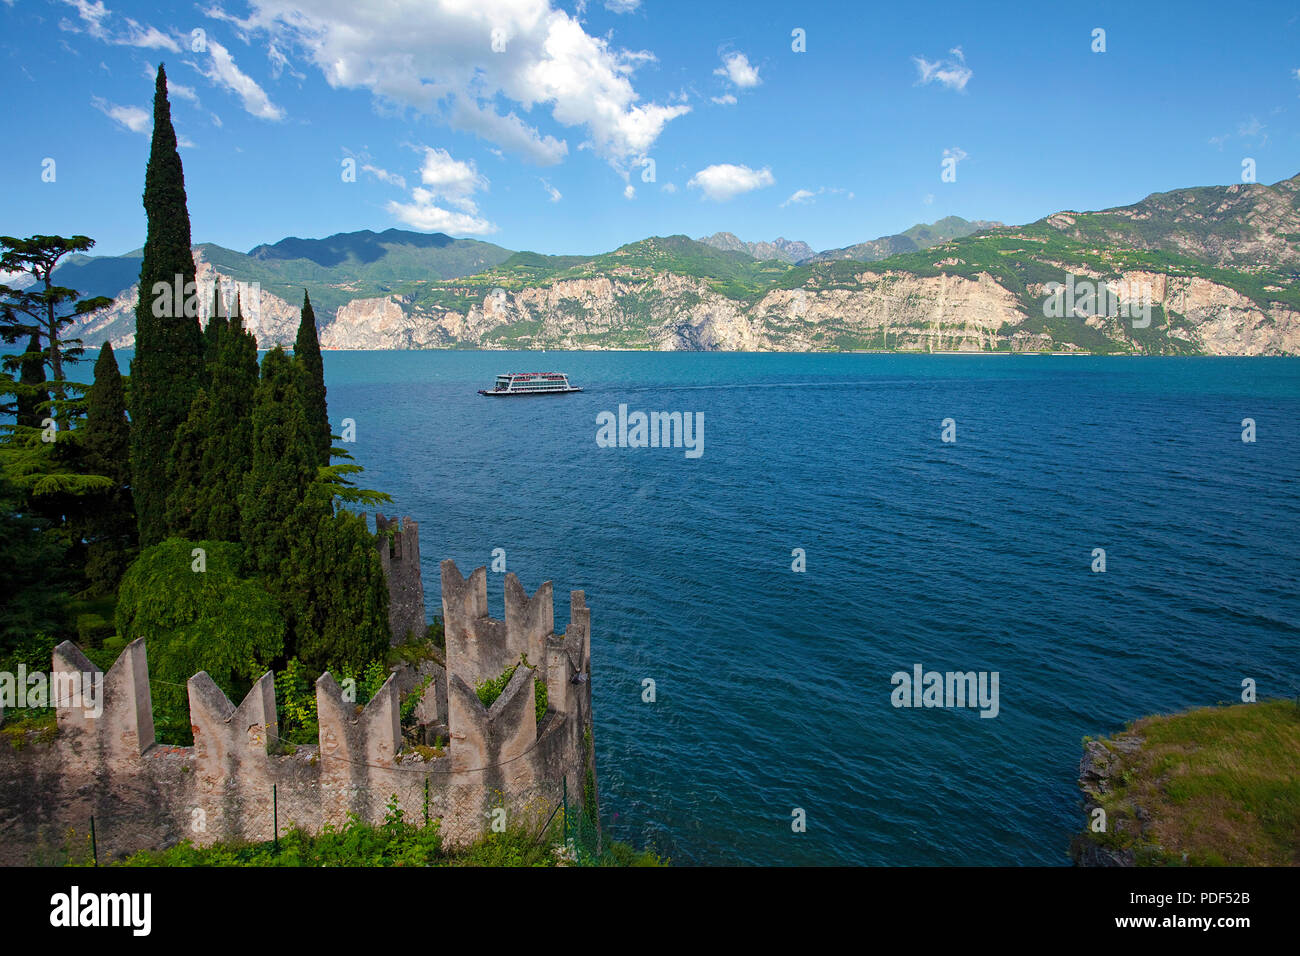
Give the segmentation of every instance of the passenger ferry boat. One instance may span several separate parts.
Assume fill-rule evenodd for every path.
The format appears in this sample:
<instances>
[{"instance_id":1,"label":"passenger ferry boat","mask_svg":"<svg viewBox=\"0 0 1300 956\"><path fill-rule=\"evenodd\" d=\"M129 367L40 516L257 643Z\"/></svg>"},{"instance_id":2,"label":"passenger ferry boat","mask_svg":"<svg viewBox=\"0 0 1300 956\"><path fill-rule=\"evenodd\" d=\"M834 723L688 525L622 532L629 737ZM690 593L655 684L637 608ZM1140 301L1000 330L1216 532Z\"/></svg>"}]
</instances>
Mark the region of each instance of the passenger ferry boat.
<instances>
[{"instance_id":1,"label":"passenger ferry boat","mask_svg":"<svg viewBox=\"0 0 1300 956\"><path fill-rule=\"evenodd\" d=\"M582 392L581 388L570 385L566 374L555 372L545 373L508 373L497 375L494 388L490 390L484 389L479 390L479 394L492 397L555 394L568 394Z\"/></svg>"}]
</instances>

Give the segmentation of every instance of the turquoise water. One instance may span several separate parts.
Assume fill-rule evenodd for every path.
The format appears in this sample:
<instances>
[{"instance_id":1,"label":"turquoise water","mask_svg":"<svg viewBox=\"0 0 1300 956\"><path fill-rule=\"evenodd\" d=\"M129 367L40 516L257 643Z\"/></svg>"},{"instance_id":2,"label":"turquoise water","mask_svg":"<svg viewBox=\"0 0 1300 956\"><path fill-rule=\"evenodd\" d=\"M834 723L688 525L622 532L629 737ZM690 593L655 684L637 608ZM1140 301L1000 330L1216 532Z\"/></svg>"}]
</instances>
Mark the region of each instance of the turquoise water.
<instances>
[{"instance_id":1,"label":"turquoise water","mask_svg":"<svg viewBox=\"0 0 1300 956\"><path fill-rule=\"evenodd\" d=\"M584 589L592 612L597 765L607 826L616 838L655 845L681 863L1066 864L1069 836L1084 824L1076 784L1081 736L1112 732L1136 716L1238 699L1243 677L1256 679L1262 696L1295 695L1300 677L1300 359L1194 359L679 353L485 353L457 352L326 353L331 421L353 418L365 485L392 493L396 511L419 519L429 614L440 608L438 560L451 556L466 573L500 548L529 591L552 579L561 629L571 589ZM999 715L983 720L974 709L904 709L891 706L891 674L918 665L941 671L998 671ZM704 413L704 455L689 460L680 448L600 448L595 442L597 413L642 410ZM474 393L501 371L562 370L587 391L571 397L489 400ZM491 614L502 617L502 575L488 575ZM957 442L940 442L942 419L955 419ZM806 811L807 833L791 832L792 809ZM1107 572L1092 573L1093 548L1105 548ZM1258 441L1241 441L1243 418L1256 420ZM643 679L656 681L657 701L642 702ZM806 551L806 572L791 571L794 548Z\"/></svg>"}]
</instances>

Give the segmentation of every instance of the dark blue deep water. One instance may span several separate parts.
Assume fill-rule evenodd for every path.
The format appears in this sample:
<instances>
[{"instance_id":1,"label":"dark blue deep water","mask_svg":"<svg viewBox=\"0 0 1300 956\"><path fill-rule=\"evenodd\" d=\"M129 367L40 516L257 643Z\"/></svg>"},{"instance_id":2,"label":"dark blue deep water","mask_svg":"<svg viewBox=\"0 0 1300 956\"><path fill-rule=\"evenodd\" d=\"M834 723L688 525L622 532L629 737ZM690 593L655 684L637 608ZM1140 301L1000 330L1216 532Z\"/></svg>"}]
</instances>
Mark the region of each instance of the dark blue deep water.
<instances>
[{"instance_id":1,"label":"dark blue deep water","mask_svg":"<svg viewBox=\"0 0 1300 956\"><path fill-rule=\"evenodd\" d=\"M429 614L440 613L439 560L451 556L466 574L499 547L530 592L548 578L555 584L558 628L567 622L569 590L584 589L592 611L597 764L606 823L616 839L655 846L681 864L1066 864L1069 836L1084 823L1075 782L1083 735L1111 733L1138 716L1239 699L1242 678L1255 678L1263 697L1296 694L1300 665L1300 360L669 353L492 353L438 352L326 353L331 422L354 418L364 484L393 494L396 511L419 519ZM892 708L890 675L919 663L927 669L1000 672L1000 715L982 720L974 710ZM704 456L689 461L680 449L598 448L597 412L636 409L704 413ZM587 391L572 397L490 400L476 395L499 371L563 370ZM502 575L489 575L491 613L503 616ZM791 832L792 808L807 811L807 833ZM957 442L940 442L941 420L956 420ZM1107 573L1091 572L1093 548L1106 549ZM792 549L806 549L807 572L792 572ZM656 680L657 702L642 703L642 679ZM1243 418L1256 420L1258 441L1241 441Z\"/></svg>"}]
</instances>

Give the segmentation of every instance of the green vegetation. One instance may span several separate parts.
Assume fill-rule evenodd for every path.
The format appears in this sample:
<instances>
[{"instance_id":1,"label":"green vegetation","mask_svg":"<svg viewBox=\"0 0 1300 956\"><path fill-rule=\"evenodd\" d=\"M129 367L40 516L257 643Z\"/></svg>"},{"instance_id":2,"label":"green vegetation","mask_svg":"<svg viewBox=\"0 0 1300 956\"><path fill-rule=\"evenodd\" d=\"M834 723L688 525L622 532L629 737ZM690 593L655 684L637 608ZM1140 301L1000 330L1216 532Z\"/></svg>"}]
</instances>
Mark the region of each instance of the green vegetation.
<instances>
[{"instance_id":1,"label":"green vegetation","mask_svg":"<svg viewBox=\"0 0 1300 956\"><path fill-rule=\"evenodd\" d=\"M506 867L548 867L582 865L613 866L665 866L668 862L650 850L638 851L624 844L611 843L599 854L569 852L563 844L563 812L556 815L547 832L550 840L517 828L488 835L468 847L455 849L443 848L437 819L424 826L407 823L394 799L383 824L369 827L354 818L342 827L327 825L316 836L291 828L275 842L243 843L220 843L200 848L187 841L166 850L137 852L115 865L134 867L162 866L353 867L418 867L441 866ZM90 865L89 846L77 839L75 849L66 856L70 865Z\"/></svg>"},{"instance_id":2,"label":"green vegetation","mask_svg":"<svg viewBox=\"0 0 1300 956\"><path fill-rule=\"evenodd\" d=\"M241 532L240 500L245 477L253 466L253 412L259 378L257 344L253 335L243 327L240 301L237 294L233 313L225 323L208 354L206 389L211 397L209 411L187 427L196 427L200 438L200 472L192 492L192 533L201 537L227 541L239 541Z\"/></svg>"},{"instance_id":3,"label":"green vegetation","mask_svg":"<svg viewBox=\"0 0 1300 956\"><path fill-rule=\"evenodd\" d=\"M69 380L67 371L80 358L77 343L61 335L69 321L109 304L49 283L61 258L93 247L89 237L0 237L0 271L28 273L39 293L0 285L0 341L28 343L22 352L4 356L0 390L16 422L0 427L0 580L7 597L0 609L0 666L48 671L52 649L63 639L75 639L89 658L106 671L130 640L147 639L158 739L170 743L190 742L187 679L202 670L236 703L266 670L278 671L289 734L307 735L315 724L314 687L307 681L328 668L340 679L357 678L362 704L388 676L388 590L365 518L335 503L375 504L388 496L352 484L361 468L331 448L323 376L310 299L305 296L295 357L274 349L259 368L256 341L245 328L238 295L229 318L222 316L218 293L208 329L200 333L184 179L167 101L165 71L159 68L155 94L155 125L144 196L149 232L142 255L137 347L129 380L120 375L111 346L101 349L90 388ZM155 280L170 292L153 299Z\"/></svg>"},{"instance_id":4,"label":"green vegetation","mask_svg":"<svg viewBox=\"0 0 1300 956\"><path fill-rule=\"evenodd\" d=\"M136 547L137 526L130 486L130 434L124 383L111 345L105 344L94 366L94 381L87 395L86 435L82 447L82 465L88 472L110 478L112 486L93 494L87 504L84 534L87 543L86 572L90 591L101 595L113 593Z\"/></svg>"},{"instance_id":5,"label":"green vegetation","mask_svg":"<svg viewBox=\"0 0 1300 956\"><path fill-rule=\"evenodd\" d=\"M1294 700L1277 700L1200 709L1176 715L1147 717L1133 723L1124 732L1102 742L1111 755L1110 793L1090 795L1106 810L1106 833L1086 832L1081 838L1109 848L1133 850L1140 865L1296 865L1300 858L1300 708Z\"/></svg>"},{"instance_id":6,"label":"green vegetation","mask_svg":"<svg viewBox=\"0 0 1300 956\"><path fill-rule=\"evenodd\" d=\"M278 603L257 578L240 573L245 560L240 545L215 541L190 541L173 537L144 551L125 573L119 593L116 614L117 632L123 645L142 637L147 641L154 705L160 739L170 743L190 743L186 681L200 671L206 671L231 700L240 701L256 679L284 652L285 622ZM205 570L195 570L193 549L204 551Z\"/></svg>"},{"instance_id":7,"label":"green vegetation","mask_svg":"<svg viewBox=\"0 0 1300 956\"><path fill-rule=\"evenodd\" d=\"M330 463L332 441L326 402L326 390L323 367L314 314L308 294L305 290L300 322L295 342L294 357L302 377L301 390L309 430L315 437L314 443L318 465L326 466Z\"/></svg>"},{"instance_id":8,"label":"green vegetation","mask_svg":"<svg viewBox=\"0 0 1300 956\"><path fill-rule=\"evenodd\" d=\"M201 382L203 340L197 316L197 303L188 298L193 291L196 272L192 254L184 177L168 103L165 71L160 64L156 79L152 144L145 180L144 203L148 227L139 280L140 291L136 314L136 349L132 363L131 436L132 489L142 545L154 545L167 536L168 461L176 433L187 417ZM171 293L157 298L152 291L158 282Z\"/></svg>"},{"instance_id":9,"label":"green vegetation","mask_svg":"<svg viewBox=\"0 0 1300 956\"><path fill-rule=\"evenodd\" d=\"M489 678L477 684L475 688L476 693L484 708L490 708L505 689L519 666L530 666L525 657L521 657L520 661L508 666L498 678ZM547 710L548 704L548 694L545 682L538 678L534 678L535 702L535 717L539 726Z\"/></svg>"}]
</instances>

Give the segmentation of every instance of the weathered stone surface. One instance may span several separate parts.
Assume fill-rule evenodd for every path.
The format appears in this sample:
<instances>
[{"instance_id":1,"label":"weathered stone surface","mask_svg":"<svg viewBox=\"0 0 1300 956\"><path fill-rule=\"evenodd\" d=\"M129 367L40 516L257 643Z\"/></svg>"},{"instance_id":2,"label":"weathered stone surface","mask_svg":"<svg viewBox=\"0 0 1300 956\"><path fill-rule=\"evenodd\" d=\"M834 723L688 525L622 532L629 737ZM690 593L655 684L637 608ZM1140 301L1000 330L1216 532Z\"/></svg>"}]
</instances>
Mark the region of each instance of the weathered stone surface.
<instances>
[{"instance_id":1,"label":"weathered stone surface","mask_svg":"<svg viewBox=\"0 0 1300 956\"><path fill-rule=\"evenodd\" d=\"M501 810L508 824L538 827L550 816L567 788L572 813L595 787L589 671L590 617L582 592L572 592L570 624L564 636L554 635L550 583L529 598L516 580L510 587L508 621L495 621L486 615L486 569L480 567L466 581L451 562L443 562L448 667L431 660L393 674L366 707L358 708L329 673L317 680L319 746L283 746L279 740L273 678L265 674L237 707L203 672L188 682L194 747L174 747L155 744L145 643L137 640L104 675L70 642L58 647L53 671L103 677L103 712L96 717L70 694L57 709L59 732L48 740L33 739L20 750L0 745L0 864L62 862L68 843L86 844L93 814L101 861L187 839L202 844L231 839L264 840L294 824L311 833L327 823L343 826L351 813L369 823L382 823L392 800L410 822L428 816L440 819L444 843L453 847L481 837ZM400 695L432 675L421 704L451 739L442 757L406 748L400 725ZM529 649L528 666L520 665L492 708L484 708L473 688L480 674L496 677ZM548 687L549 710L538 724L535 679Z\"/></svg>"},{"instance_id":2,"label":"weathered stone surface","mask_svg":"<svg viewBox=\"0 0 1300 956\"><path fill-rule=\"evenodd\" d=\"M389 592L389 615L391 642L394 646L411 639L423 640L427 626L419 553L419 528L417 523L408 516L400 522L387 519L382 513L376 513L377 545ZM385 533L391 531L391 541Z\"/></svg>"}]
</instances>

